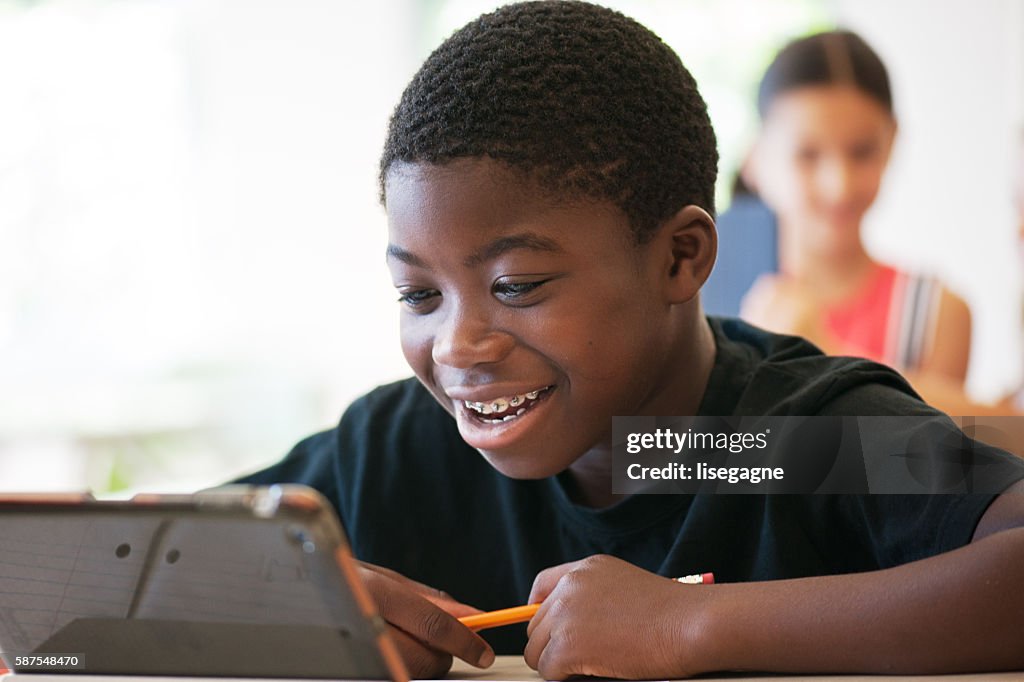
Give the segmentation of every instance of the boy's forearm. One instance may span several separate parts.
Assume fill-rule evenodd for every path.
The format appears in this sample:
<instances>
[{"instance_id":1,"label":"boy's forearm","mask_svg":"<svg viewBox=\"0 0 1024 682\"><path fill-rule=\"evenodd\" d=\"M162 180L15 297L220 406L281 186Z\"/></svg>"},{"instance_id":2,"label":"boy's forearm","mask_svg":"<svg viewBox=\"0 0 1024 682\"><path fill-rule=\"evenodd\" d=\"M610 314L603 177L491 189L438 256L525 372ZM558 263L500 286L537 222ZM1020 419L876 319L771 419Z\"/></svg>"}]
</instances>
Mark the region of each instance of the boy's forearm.
<instances>
[{"instance_id":1,"label":"boy's forearm","mask_svg":"<svg viewBox=\"0 0 1024 682\"><path fill-rule=\"evenodd\" d=\"M699 647L707 654L708 670L760 670L798 672L931 673L1024 669L1024 534L1024 528L1014 528L948 553L884 571L793 580L716 586L720 593L708 602Z\"/></svg>"}]
</instances>

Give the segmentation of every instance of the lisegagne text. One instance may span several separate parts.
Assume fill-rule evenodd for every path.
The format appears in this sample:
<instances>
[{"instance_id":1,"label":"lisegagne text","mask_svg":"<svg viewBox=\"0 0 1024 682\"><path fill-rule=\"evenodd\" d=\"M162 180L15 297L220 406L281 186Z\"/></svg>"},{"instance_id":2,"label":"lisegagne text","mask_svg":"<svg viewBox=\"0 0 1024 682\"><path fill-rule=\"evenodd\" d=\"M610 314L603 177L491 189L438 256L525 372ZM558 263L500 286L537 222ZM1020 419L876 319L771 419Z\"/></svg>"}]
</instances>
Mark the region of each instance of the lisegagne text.
<instances>
[{"instance_id":1,"label":"lisegagne text","mask_svg":"<svg viewBox=\"0 0 1024 682\"><path fill-rule=\"evenodd\" d=\"M705 480L709 481L716 480L729 483L737 483L742 482L754 484L770 480L784 480L784 469L780 467L718 467L699 462L694 466L673 463L658 467L647 467L637 463L630 464L627 468L627 476L633 480Z\"/></svg>"}]
</instances>

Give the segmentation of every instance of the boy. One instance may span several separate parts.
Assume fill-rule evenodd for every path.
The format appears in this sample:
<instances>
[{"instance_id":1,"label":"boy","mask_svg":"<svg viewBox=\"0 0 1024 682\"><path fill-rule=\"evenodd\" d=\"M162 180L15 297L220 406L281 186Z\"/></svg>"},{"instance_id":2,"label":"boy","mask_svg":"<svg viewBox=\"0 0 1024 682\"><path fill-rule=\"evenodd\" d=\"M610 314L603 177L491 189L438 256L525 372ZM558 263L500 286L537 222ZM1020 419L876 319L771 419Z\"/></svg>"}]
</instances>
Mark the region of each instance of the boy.
<instances>
[{"instance_id":1,"label":"boy","mask_svg":"<svg viewBox=\"0 0 1024 682\"><path fill-rule=\"evenodd\" d=\"M414 676L439 676L456 656L483 667L498 653L519 653L548 680L578 674L661 680L715 670L930 672L1024 667L1024 496L899 496L611 495L611 418L615 415L935 415L892 370L864 361L825 357L801 339L771 335L738 322L704 318L697 295L715 260L713 191L718 156L705 105L677 56L642 26L610 10L577 2L543 2L506 6L465 26L435 51L412 80L392 118L381 166L382 197L390 220L387 260L402 305L401 346L417 378L382 387L353 404L337 428L302 441L282 463L247 479L248 483L301 482L317 487L334 502L363 568L363 575ZM456 616L528 602L544 602L525 632L508 627L482 638L456 622ZM712 570L721 584L691 589L664 578ZM1007 458L1008 482L1024 477L1019 463Z\"/></svg>"}]
</instances>

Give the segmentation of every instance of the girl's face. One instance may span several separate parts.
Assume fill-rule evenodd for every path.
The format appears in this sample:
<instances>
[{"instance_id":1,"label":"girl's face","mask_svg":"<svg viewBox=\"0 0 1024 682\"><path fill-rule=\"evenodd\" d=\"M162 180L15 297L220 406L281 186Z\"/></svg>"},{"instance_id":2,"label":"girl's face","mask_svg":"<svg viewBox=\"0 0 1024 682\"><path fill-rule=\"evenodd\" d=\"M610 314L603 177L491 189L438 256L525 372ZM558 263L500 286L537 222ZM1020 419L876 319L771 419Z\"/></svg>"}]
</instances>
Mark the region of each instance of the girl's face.
<instances>
[{"instance_id":1,"label":"girl's face","mask_svg":"<svg viewBox=\"0 0 1024 682\"><path fill-rule=\"evenodd\" d=\"M895 132L895 122L882 105L870 96L849 85L807 86L784 93L775 99L767 113L760 138L754 149L745 177L777 215L782 229L792 232L798 241L819 253L842 252L859 243L859 228L864 215L876 197L890 153Z\"/></svg>"}]
</instances>

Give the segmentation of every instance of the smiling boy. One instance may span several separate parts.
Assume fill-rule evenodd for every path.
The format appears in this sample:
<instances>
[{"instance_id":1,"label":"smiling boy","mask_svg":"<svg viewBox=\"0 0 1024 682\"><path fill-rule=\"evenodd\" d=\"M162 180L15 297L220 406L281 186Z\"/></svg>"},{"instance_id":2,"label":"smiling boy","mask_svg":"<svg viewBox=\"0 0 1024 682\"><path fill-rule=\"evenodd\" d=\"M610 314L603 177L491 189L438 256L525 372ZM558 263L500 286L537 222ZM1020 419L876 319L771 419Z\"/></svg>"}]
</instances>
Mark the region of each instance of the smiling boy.
<instances>
[{"instance_id":1,"label":"smiling boy","mask_svg":"<svg viewBox=\"0 0 1024 682\"><path fill-rule=\"evenodd\" d=\"M662 229L639 247L627 217L613 206L585 198L569 202L552 195L537 183L487 158L455 159L444 165L398 162L385 172L390 232L389 266L403 305L402 348L419 381L455 419L461 437L507 477L537 479L571 470L578 494L596 506L608 503L609 414L692 414L698 406L714 360L714 341L696 299L699 284L713 265L714 224L706 211L691 205L669 219L675 229Z\"/></svg>"},{"instance_id":2,"label":"smiling boy","mask_svg":"<svg viewBox=\"0 0 1024 682\"><path fill-rule=\"evenodd\" d=\"M923 672L1024 667L1024 495L910 496L612 495L611 424L614 415L935 415L892 370L866 361L825 357L805 341L703 316L698 293L715 260L713 191L717 158L713 131L693 80L674 53L645 28L613 11L575 1L508 5L465 26L434 52L410 83L391 121L381 167L382 194L389 220L388 266L400 297L402 349L417 378L378 388L351 406L336 428L304 440L279 464L245 480L256 483L299 482L317 486L335 505L363 567L364 578L414 675L435 676L447 670L453 655L484 667L499 653L525 652L527 662L550 680L580 674L634 678L670 678L717 670ZM457 615L543 600L528 629L504 628L481 637L457 623ZM665 578L711 570L723 584L689 589ZM1007 484L1024 477L1020 461L1005 458Z\"/></svg>"}]
</instances>

